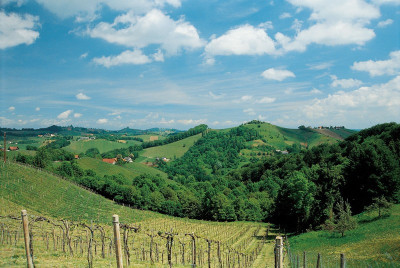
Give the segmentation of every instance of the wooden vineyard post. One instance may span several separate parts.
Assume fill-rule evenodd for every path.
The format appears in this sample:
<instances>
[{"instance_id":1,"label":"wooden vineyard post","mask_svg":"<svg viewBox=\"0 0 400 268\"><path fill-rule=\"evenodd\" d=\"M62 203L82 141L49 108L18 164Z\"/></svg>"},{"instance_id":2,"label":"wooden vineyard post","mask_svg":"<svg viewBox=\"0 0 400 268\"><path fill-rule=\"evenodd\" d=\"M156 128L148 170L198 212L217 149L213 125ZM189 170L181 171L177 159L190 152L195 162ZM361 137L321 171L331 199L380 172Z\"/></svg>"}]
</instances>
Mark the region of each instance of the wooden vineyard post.
<instances>
[{"instance_id":1,"label":"wooden vineyard post","mask_svg":"<svg viewBox=\"0 0 400 268\"><path fill-rule=\"evenodd\" d=\"M345 256L342 252L340 255L340 268L345 268L346 266Z\"/></svg>"},{"instance_id":2,"label":"wooden vineyard post","mask_svg":"<svg viewBox=\"0 0 400 268\"><path fill-rule=\"evenodd\" d=\"M219 265L221 268L223 267L222 262L221 256L220 241L217 242L218 244L217 252Z\"/></svg>"},{"instance_id":3,"label":"wooden vineyard post","mask_svg":"<svg viewBox=\"0 0 400 268\"><path fill-rule=\"evenodd\" d=\"M6 163L6 132L4 132L4 146L3 150L4 158L4 163Z\"/></svg>"},{"instance_id":4,"label":"wooden vineyard post","mask_svg":"<svg viewBox=\"0 0 400 268\"><path fill-rule=\"evenodd\" d=\"M307 267L306 262L307 264L306 257L306 253L304 250L303 255L303 268L306 268Z\"/></svg>"},{"instance_id":5,"label":"wooden vineyard post","mask_svg":"<svg viewBox=\"0 0 400 268\"><path fill-rule=\"evenodd\" d=\"M30 250L30 240L28 222L27 212L26 210L22 210L21 212L22 218L23 227L24 235L25 246L27 262L27 266L28 268L32 268L34 267L32 258Z\"/></svg>"},{"instance_id":6,"label":"wooden vineyard post","mask_svg":"<svg viewBox=\"0 0 400 268\"><path fill-rule=\"evenodd\" d=\"M192 266L193 268L196 267L196 241L194 233L184 234L190 236L192 240Z\"/></svg>"},{"instance_id":7,"label":"wooden vineyard post","mask_svg":"<svg viewBox=\"0 0 400 268\"><path fill-rule=\"evenodd\" d=\"M276 237L275 254L275 268L282 268L283 266L283 243L281 235Z\"/></svg>"},{"instance_id":8,"label":"wooden vineyard post","mask_svg":"<svg viewBox=\"0 0 400 268\"><path fill-rule=\"evenodd\" d=\"M208 267L211 268L211 240L207 239L206 239L208 246L208 254L207 252L208 256L207 254L208 258Z\"/></svg>"},{"instance_id":9,"label":"wooden vineyard post","mask_svg":"<svg viewBox=\"0 0 400 268\"><path fill-rule=\"evenodd\" d=\"M317 260L317 264L316 268L321 268L321 256L319 252L318 255Z\"/></svg>"},{"instance_id":10,"label":"wooden vineyard post","mask_svg":"<svg viewBox=\"0 0 400 268\"><path fill-rule=\"evenodd\" d=\"M113 215L114 236L115 246L116 257L117 263L117 267L119 268L123 268L123 262L121 246L120 231L119 220L119 216L117 215Z\"/></svg>"}]
</instances>

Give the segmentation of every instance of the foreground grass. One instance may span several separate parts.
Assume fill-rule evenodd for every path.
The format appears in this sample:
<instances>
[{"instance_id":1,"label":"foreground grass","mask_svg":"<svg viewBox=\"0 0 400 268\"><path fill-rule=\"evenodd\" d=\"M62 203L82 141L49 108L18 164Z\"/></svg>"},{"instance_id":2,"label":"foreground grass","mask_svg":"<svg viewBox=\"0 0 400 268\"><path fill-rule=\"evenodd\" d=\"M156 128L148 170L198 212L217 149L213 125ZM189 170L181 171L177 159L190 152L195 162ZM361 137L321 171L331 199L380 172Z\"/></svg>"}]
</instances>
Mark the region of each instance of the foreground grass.
<instances>
[{"instance_id":1,"label":"foreground grass","mask_svg":"<svg viewBox=\"0 0 400 268\"><path fill-rule=\"evenodd\" d=\"M400 205L395 205L392 209L390 217L378 218L375 213L370 214L364 213L356 216L358 223L358 228L345 232L345 237L342 238L340 234L323 231L310 232L289 238L290 245L292 252L301 256L305 250L309 256L310 265L315 265L317 254L320 252L325 263L325 267L333 267L338 266L340 253L344 253L346 257L349 267L367 267L371 265L373 267L400 267Z\"/></svg>"}]
</instances>

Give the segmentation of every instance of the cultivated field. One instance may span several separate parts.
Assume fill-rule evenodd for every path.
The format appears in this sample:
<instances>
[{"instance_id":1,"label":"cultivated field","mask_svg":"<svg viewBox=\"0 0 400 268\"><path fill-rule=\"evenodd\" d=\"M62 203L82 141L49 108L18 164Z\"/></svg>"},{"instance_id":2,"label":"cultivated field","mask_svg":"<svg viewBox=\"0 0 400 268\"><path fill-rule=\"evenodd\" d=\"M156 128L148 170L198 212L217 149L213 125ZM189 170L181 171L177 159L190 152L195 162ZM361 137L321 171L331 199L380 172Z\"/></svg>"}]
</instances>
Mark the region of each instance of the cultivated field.
<instances>
[{"instance_id":1,"label":"cultivated field","mask_svg":"<svg viewBox=\"0 0 400 268\"><path fill-rule=\"evenodd\" d=\"M0 266L24 266L26 262L24 255L23 239L20 220L20 209L27 209L30 216L35 262L38 266L67 267L87 267L90 261L95 267L116 266L112 240L112 214L118 214L120 218L123 241L125 263L129 262L136 267L148 267L153 261L158 268L167 264L169 253L173 265L190 267L194 257L198 267L208 267L208 262L213 267L236 265L242 267L264 267L268 263L273 263L273 236L267 237L268 224L243 222L226 223L210 222L175 218L155 213L136 210L120 205L45 172L16 164L10 163L1 166L0 204L0 233ZM167 246L172 236L171 248Z\"/></svg>"}]
</instances>

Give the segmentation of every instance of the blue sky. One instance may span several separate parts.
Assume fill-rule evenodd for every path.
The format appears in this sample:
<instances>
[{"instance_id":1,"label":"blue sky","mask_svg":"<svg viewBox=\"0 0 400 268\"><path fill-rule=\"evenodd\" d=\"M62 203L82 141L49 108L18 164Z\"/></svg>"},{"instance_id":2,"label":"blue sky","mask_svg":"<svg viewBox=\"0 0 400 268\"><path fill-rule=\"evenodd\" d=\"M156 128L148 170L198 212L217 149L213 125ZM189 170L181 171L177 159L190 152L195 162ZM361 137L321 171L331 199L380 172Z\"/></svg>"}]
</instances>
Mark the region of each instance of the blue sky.
<instances>
[{"instance_id":1,"label":"blue sky","mask_svg":"<svg viewBox=\"0 0 400 268\"><path fill-rule=\"evenodd\" d=\"M47 127L54 124L64 126L69 125L110 129L159 127L185 129L203 123L213 128L226 128L256 119L287 127L329 125L344 125L350 128L364 128L380 123L400 120L400 0L289 0L285 1L257 0L196 1L192 0L83 0L0 0L0 123L2 127L29 128Z\"/></svg>"}]
</instances>

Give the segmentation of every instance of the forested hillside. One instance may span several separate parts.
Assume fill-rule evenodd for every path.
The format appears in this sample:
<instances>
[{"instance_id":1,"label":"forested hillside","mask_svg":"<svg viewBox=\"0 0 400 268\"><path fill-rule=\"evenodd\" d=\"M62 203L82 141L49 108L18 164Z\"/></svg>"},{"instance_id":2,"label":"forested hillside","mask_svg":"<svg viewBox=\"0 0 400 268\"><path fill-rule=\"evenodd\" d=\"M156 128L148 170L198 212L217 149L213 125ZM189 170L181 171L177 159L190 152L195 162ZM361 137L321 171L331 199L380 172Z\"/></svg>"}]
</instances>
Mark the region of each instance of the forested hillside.
<instances>
[{"instance_id":1,"label":"forested hillside","mask_svg":"<svg viewBox=\"0 0 400 268\"><path fill-rule=\"evenodd\" d=\"M353 213L358 213L373 202L374 198L384 197L392 202L398 203L400 199L400 125L395 123L388 123L379 125L362 131L337 144L330 145L324 144L301 152L297 154L283 155L273 158L268 158L230 173L226 178L231 181L238 181L246 185L246 189L255 189L259 191L263 190L267 191L272 204L271 217L274 221L292 228L297 227L298 230L322 224L336 212L334 206L341 199L348 200L352 208Z\"/></svg>"},{"instance_id":2,"label":"forested hillside","mask_svg":"<svg viewBox=\"0 0 400 268\"><path fill-rule=\"evenodd\" d=\"M57 147L61 142L53 142L40 147L33 155L22 153L16 156L17 161L31 164L59 174L88 187L110 199L128 204L136 208L147 209L175 216L220 221L246 220L253 221L273 221L287 228L300 231L310 227L318 227L336 214L335 204L342 200L349 201L353 213L358 213L373 202L373 198L384 197L391 202L399 202L400 169L399 171L400 124L392 123L378 125L355 134L343 141L325 136L309 128L301 128L294 130L284 129L265 123L255 121L238 127L220 131L210 130L204 125L165 138L158 143L181 151L186 139L197 138L185 150L183 156L171 161L161 160L165 153L164 147L140 141L133 136L111 136L110 139L133 139L137 145L112 150L101 154L97 148L90 148L82 155L89 158L115 157L124 172L120 174L109 173L105 170L96 172L96 168L81 163L91 163L90 159L75 160L73 154ZM140 163L149 152L145 147L153 147L151 157L156 160L151 168ZM121 160L130 155L136 162L130 164ZM164 172L145 172L156 167ZM64 143L69 140L64 137L57 137ZM351 132L342 129L342 134Z\"/></svg>"}]
</instances>

